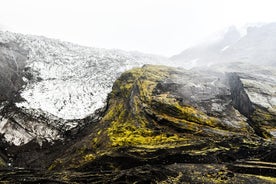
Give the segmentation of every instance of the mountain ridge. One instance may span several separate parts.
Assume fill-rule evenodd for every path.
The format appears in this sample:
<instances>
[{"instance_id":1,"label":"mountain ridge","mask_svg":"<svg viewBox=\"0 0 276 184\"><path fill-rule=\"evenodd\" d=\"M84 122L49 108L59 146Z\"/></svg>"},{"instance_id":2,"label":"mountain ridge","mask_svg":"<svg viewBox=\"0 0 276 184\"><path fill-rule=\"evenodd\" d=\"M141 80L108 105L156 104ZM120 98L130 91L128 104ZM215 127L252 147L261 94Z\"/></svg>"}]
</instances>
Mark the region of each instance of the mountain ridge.
<instances>
[{"instance_id":1,"label":"mountain ridge","mask_svg":"<svg viewBox=\"0 0 276 184\"><path fill-rule=\"evenodd\" d=\"M191 183L216 183L221 182L238 183L266 183L275 182L276 171L274 154L276 150L276 69L272 66L260 66L241 62L217 63L208 67L199 65L189 70L161 65L158 57L146 54L84 47L43 37L29 36L18 34L0 32L0 101L0 167L0 180L10 183L42 182L47 183ZM213 48L221 48L233 40L241 40L233 27L227 40L223 44L215 43ZM164 64L172 64L169 60L160 58ZM223 50L227 51L230 47Z\"/></svg>"},{"instance_id":2,"label":"mountain ridge","mask_svg":"<svg viewBox=\"0 0 276 184\"><path fill-rule=\"evenodd\" d=\"M191 66L209 66L221 63L238 62L243 62L258 65L266 65L275 66L276 64L274 52L276 48L274 46L276 42L274 38L276 34L276 23L269 23L256 26L251 26L247 27L247 33L244 35L240 35L239 31L234 27L230 27L225 33L222 38L212 42L208 42L201 44L199 44L185 50L179 54L171 57L170 59L174 61L179 65L183 65L187 67L191 68Z\"/></svg>"}]
</instances>

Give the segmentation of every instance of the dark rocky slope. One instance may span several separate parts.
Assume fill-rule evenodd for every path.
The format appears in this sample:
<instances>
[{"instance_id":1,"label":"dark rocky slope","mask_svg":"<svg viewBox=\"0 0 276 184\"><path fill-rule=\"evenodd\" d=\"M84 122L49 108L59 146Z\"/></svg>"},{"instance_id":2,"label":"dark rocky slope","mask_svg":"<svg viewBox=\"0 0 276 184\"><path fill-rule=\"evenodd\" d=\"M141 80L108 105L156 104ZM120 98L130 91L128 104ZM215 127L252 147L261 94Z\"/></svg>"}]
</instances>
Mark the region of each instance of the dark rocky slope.
<instances>
[{"instance_id":1,"label":"dark rocky slope","mask_svg":"<svg viewBox=\"0 0 276 184\"><path fill-rule=\"evenodd\" d=\"M0 176L0 181L6 183L156 183L271 183L275 182L276 95L276 69L238 63L212 66L212 69L198 68L188 71L183 69L149 65L131 70L122 74L113 85L112 91L108 97L106 106L97 110L81 105L90 100L104 104L109 89L115 78L127 68L143 65L149 56L124 52L92 49L50 39L10 33L1 33L0 56ZM17 102L25 102L23 93L28 87L27 99L33 103L39 102L39 106L48 109L49 102L43 98L49 94L57 106L61 101L66 109L62 115L81 115L89 113L84 119L63 119L42 109L20 106ZM76 73L72 76L65 68ZM238 39L236 34L228 36ZM217 44L214 48L219 48L223 45ZM73 103L75 111L69 108ZM55 89L65 89L66 93ZM67 93L77 97L72 99ZM230 44L228 39L223 44ZM96 95L89 92L96 91ZM110 70L105 70L108 66Z\"/></svg>"},{"instance_id":2,"label":"dark rocky slope","mask_svg":"<svg viewBox=\"0 0 276 184\"><path fill-rule=\"evenodd\" d=\"M141 68L136 68L122 74L114 83L112 91L108 97L107 107L97 113L99 117L89 117L81 121L85 128L63 133L64 140L40 146L34 141L22 146L12 146L2 143L1 148L1 164L0 181L14 183L138 183L275 183L276 168L275 153L275 75L274 69L247 66L247 71L242 64L237 64L225 70L219 65L212 70L198 69L190 71L162 66L145 65ZM12 162L14 167L5 166L5 161ZM34 122L40 119L35 118Z\"/></svg>"},{"instance_id":3,"label":"dark rocky slope","mask_svg":"<svg viewBox=\"0 0 276 184\"><path fill-rule=\"evenodd\" d=\"M14 97L19 89L21 88L24 83L22 79L25 65L26 65L27 56L27 52L24 50L19 48L16 44L12 43L0 43L0 102L3 101L8 100L12 100L16 99Z\"/></svg>"},{"instance_id":4,"label":"dark rocky slope","mask_svg":"<svg viewBox=\"0 0 276 184\"><path fill-rule=\"evenodd\" d=\"M270 183L275 182L276 169L274 156L276 149L274 141L273 127L275 130L275 105L271 102L272 108L265 108L250 96L253 90L251 85L251 93L246 85L246 77L258 84L258 78L240 72L224 74L220 72L208 71L202 71L198 72L160 66L153 66L147 65L142 68L137 68L124 73L114 84L112 91L109 95L107 108L103 117L94 127L88 135L60 154L58 159L53 162L49 169L56 180L68 183L74 182L87 183L151 183L215 183L219 182L230 183ZM275 88L275 83L272 83L272 88ZM270 99L274 98L273 94Z\"/></svg>"}]
</instances>

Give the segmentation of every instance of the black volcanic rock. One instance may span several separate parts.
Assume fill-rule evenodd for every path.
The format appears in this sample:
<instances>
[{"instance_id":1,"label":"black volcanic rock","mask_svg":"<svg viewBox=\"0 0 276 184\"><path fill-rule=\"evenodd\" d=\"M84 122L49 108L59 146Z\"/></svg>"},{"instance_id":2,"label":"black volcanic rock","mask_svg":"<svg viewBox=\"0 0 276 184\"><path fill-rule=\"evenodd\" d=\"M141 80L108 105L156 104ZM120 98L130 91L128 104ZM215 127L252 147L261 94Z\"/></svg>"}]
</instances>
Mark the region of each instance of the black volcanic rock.
<instances>
[{"instance_id":1,"label":"black volcanic rock","mask_svg":"<svg viewBox=\"0 0 276 184\"><path fill-rule=\"evenodd\" d=\"M22 80L24 69L26 63L27 57L27 52L24 50L18 47L18 45L11 43L0 43L0 102L3 101L10 100L8 101L15 100L14 96L15 96L24 83L24 81Z\"/></svg>"}]
</instances>

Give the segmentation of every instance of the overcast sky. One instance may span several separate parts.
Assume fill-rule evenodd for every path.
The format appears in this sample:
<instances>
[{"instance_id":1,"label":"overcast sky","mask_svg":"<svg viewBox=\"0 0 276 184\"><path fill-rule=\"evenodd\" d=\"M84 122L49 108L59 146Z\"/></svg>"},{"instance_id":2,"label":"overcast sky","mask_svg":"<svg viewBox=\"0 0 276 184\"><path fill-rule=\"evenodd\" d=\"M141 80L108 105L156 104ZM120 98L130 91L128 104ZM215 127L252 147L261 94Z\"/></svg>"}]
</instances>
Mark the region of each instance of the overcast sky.
<instances>
[{"instance_id":1,"label":"overcast sky","mask_svg":"<svg viewBox=\"0 0 276 184\"><path fill-rule=\"evenodd\" d=\"M204 39L209 35L226 27L233 24L240 26L246 23L263 22L276 22L276 0L0 0L0 28L11 31L45 36L73 42L89 46L107 48L115 48L127 50L135 50L168 56L176 54L188 47Z\"/></svg>"}]
</instances>

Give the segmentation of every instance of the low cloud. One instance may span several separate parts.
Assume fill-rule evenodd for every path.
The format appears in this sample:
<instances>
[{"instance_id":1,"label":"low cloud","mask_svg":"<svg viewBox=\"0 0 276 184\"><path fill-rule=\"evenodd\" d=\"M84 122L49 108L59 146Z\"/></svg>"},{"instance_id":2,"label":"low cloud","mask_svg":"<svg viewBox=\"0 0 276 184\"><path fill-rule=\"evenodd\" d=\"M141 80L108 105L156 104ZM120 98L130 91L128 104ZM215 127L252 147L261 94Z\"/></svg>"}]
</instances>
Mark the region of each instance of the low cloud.
<instances>
[{"instance_id":1,"label":"low cloud","mask_svg":"<svg viewBox=\"0 0 276 184\"><path fill-rule=\"evenodd\" d=\"M0 30L2 31L6 29L8 29L6 28L8 27L0 22Z\"/></svg>"}]
</instances>

